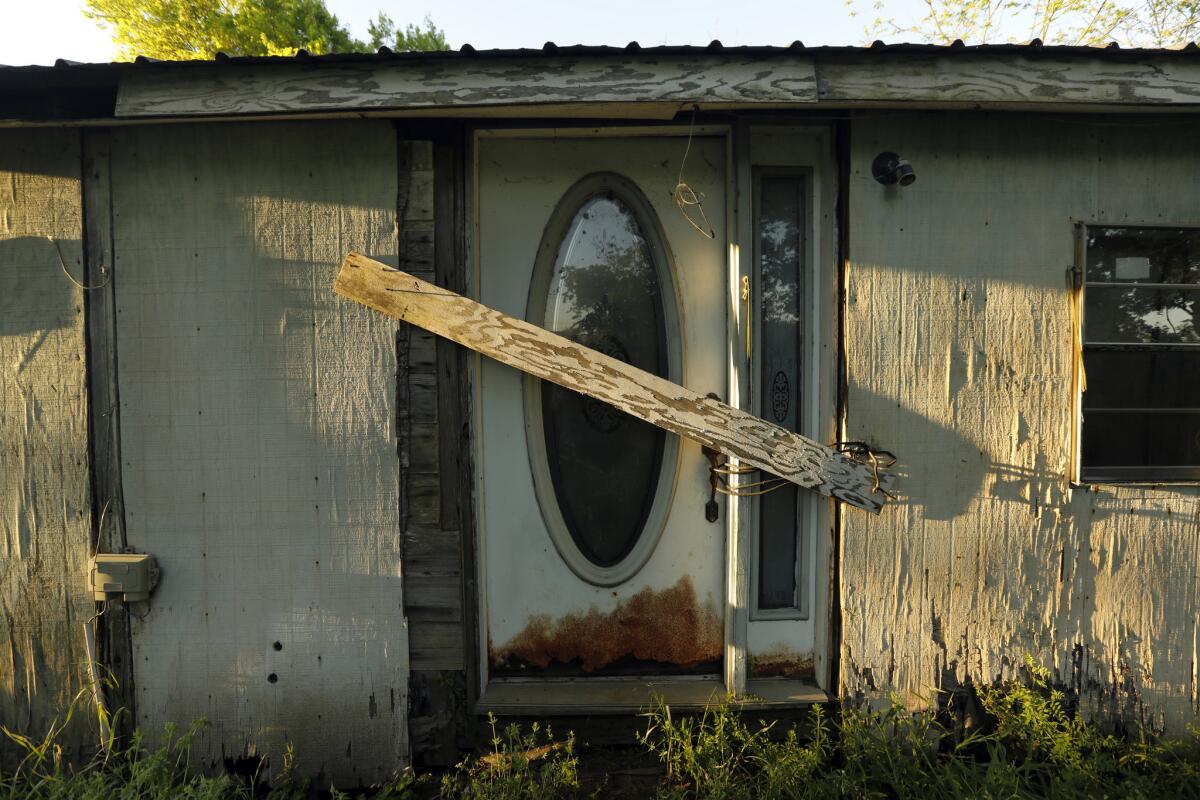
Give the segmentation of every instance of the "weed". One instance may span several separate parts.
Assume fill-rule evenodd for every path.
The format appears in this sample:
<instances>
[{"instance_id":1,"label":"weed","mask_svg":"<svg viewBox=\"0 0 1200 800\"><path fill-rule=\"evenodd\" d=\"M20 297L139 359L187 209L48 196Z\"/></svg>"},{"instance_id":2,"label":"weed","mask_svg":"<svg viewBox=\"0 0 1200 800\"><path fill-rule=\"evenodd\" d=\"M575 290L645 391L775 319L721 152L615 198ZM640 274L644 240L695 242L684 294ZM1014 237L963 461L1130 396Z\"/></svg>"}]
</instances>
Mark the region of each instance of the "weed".
<instances>
[{"instance_id":1,"label":"weed","mask_svg":"<svg viewBox=\"0 0 1200 800\"><path fill-rule=\"evenodd\" d=\"M494 715L489 713L488 719L491 732L491 751L481 757L464 761L442 780L442 798L462 797L477 800L556 800L579 797L581 792L574 736L570 732L564 741L555 740L551 729L534 723L526 734L516 724L509 724L501 730Z\"/></svg>"},{"instance_id":2,"label":"weed","mask_svg":"<svg viewBox=\"0 0 1200 800\"><path fill-rule=\"evenodd\" d=\"M794 727L781 737L771 735L775 722L749 726L735 701L728 700L695 716L677 718L661 701L653 708L640 743L663 762L667 777L658 794L660 800L725 800L829 798L906 798L935 800L965 797L1068 800L1091 798L1200 798L1200 734L1193 732L1191 741L1159 741L1140 731L1130 738L1107 734L1075 714L1065 694L1051 685L1049 673L1027 660L1025 680L978 691L984 724L971 728L946 725L932 712L911 712L895 700L880 712L847 705L832 722L821 706L813 706L804 737Z\"/></svg>"},{"instance_id":3,"label":"weed","mask_svg":"<svg viewBox=\"0 0 1200 800\"><path fill-rule=\"evenodd\" d=\"M227 775L206 776L194 769L190 758L193 741L208 726L205 720L196 720L182 734L176 726L167 724L156 748L147 747L142 731L134 732L125 743L115 737L121 713L102 718L111 725L101 728L107 735L92 759L76 767L66 758L59 740L76 715L77 709L90 699L90 690L79 693L41 739L34 739L0 726L0 731L25 755L12 773L0 773L0 800L219 800L303 800L310 796L310 782L297 776L294 750L289 746L283 754L282 766L269 787L261 784L257 775L248 787ZM408 773L387 784L373 789L370 795L381 800L412 800L419 785L429 783ZM330 791L333 800L349 797L335 788Z\"/></svg>"},{"instance_id":4,"label":"weed","mask_svg":"<svg viewBox=\"0 0 1200 800\"><path fill-rule=\"evenodd\" d=\"M706 709L698 716L688 715L677 718L660 699L648 714L648 728L638 737L641 745L661 760L666 768L666 783L658 797L666 799L701 797L716 800L734 800L767 797L806 797L802 789L826 766L830 752L828 728L823 709L814 706L812 737L802 744L795 729L789 730L782 741L773 741L770 735L775 723L760 723L753 731L745 722L732 699L727 698L719 704Z\"/></svg>"},{"instance_id":5,"label":"weed","mask_svg":"<svg viewBox=\"0 0 1200 800\"><path fill-rule=\"evenodd\" d=\"M651 710L639 746L662 763L665 777L657 788L658 800L806 800L810 798L871 798L937 800L966 797L1010 800L1108 798L1200 798L1200 731L1183 741L1157 739L1141 731L1119 737L1081 719L1071 696L1052 685L1050 674L1027 659L1023 680L976 689L980 717L970 726L944 712L911 712L896 700L878 712L848 704L832 715L822 706L813 706L805 729L777 730L778 723L750 722L741 704L729 698L697 714L679 715L659 700ZM71 800L252 800L298 800L310 796L310 785L297 775L294 753L288 748L269 788L255 779L249 787L226 776L207 777L191 767L191 745L205 726L201 720L182 732L168 725L157 747L149 748L140 732L121 742L109 735L90 762L74 768L57 742L76 714L75 702L40 740L2 729L25 756L14 772L0 775L0 799ZM583 796L574 735L558 741L550 729L534 724L527 732L512 724L503 727L489 714L490 751L466 761L440 779L406 772L367 793L378 800L412 800L436 796L477 800L572 800ZM331 789L333 800L347 799L346 793Z\"/></svg>"}]
</instances>

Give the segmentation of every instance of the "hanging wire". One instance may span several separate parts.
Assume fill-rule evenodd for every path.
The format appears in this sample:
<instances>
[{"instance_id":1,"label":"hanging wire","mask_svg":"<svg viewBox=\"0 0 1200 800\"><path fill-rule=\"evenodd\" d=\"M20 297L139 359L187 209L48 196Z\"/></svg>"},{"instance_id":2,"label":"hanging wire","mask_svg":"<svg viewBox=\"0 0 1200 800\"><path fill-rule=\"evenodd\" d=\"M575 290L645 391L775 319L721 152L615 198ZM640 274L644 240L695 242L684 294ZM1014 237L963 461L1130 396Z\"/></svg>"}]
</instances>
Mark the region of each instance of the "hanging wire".
<instances>
[{"instance_id":1,"label":"hanging wire","mask_svg":"<svg viewBox=\"0 0 1200 800\"><path fill-rule=\"evenodd\" d=\"M758 472L758 468L747 465L730 466L728 457L721 461L722 456L715 450L705 447L703 451L709 462L709 480L712 492L735 497L750 497L763 495L787 485L790 481L773 476L760 480L747 483L730 484L728 476L740 476Z\"/></svg>"},{"instance_id":2,"label":"hanging wire","mask_svg":"<svg viewBox=\"0 0 1200 800\"><path fill-rule=\"evenodd\" d=\"M689 126L687 143L677 177L677 183L672 193L677 206L690 225L699 233L709 239L715 239L715 231L707 219L703 206L704 194L696 191L684 180L684 173L692 142L698 105L694 105ZM688 209L695 206L699 215L699 222Z\"/></svg>"},{"instance_id":3,"label":"hanging wire","mask_svg":"<svg viewBox=\"0 0 1200 800\"><path fill-rule=\"evenodd\" d=\"M110 503L107 499L102 508L98 525L98 530L96 540L92 548L91 558L95 558L103 541L105 521L108 513ZM84 625L91 625L109 610L109 600L100 601L101 606L100 610L87 621Z\"/></svg>"},{"instance_id":4,"label":"hanging wire","mask_svg":"<svg viewBox=\"0 0 1200 800\"><path fill-rule=\"evenodd\" d=\"M892 468L897 462L896 456L888 451L875 449L864 442L858 441L835 442L832 446L836 451L845 455L857 463L869 465L872 469L873 481L873 492L881 493L886 497L893 498L892 494L882 488L880 482L880 470Z\"/></svg>"},{"instance_id":5,"label":"hanging wire","mask_svg":"<svg viewBox=\"0 0 1200 800\"><path fill-rule=\"evenodd\" d=\"M72 276L69 271L57 240L49 236L44 236L53 246L57 255L63 273L74 285L83 290L95 290L103 288L108 284L110 277L107 268L101 265L100 270L105 277L103 282L99 284L90 286L82 283Z\"/></svg>"},{"instance_id":6,"label":"hanging wire","mask_svg":"<svg viewBox=\"0 0 1200 800\"><path fill-rule=\"evenodd\" d=\"M106 600L101 602L101 609L96 613L84 624L86 625L90 625L95 622L101 617L109 611L110 605L110 601Z\"/></svg>"},{"instance_id":7,"label":"hanging wire","mask_svg":"<svg viewBox=\"0 0 1200 800\"><path fill-rule=\"evenodd\" d=\"M732 497L752 497L764 495L788 485L791 481L773 475L756 481L731 485L727 476L741 476L759 472L758 468L746 465L731 466L727 459L723 462L718 461L716 451L708 451L710 483L715 492ZM890 498L894 496L882 488L880 471L888 469L897 463L896 457L888 451L875 449L862 441L836 442L832 448L857 463L870 465L873 477L873 490Z\"/></svg>"},{"instance_id":8,"label":"hanging wire","mask_svg":"<svg viewBox=\"0 0 1200 800\"><path fill-rule=\"evenodd\" d=\"M746 483L740 483L735 486L730 486L727 480L717 473L718 484L715 490L722 494L735 497L751 497L764 495L788 485L791 481L781 478L772 478Z\"/></svg>"}]
</instances>

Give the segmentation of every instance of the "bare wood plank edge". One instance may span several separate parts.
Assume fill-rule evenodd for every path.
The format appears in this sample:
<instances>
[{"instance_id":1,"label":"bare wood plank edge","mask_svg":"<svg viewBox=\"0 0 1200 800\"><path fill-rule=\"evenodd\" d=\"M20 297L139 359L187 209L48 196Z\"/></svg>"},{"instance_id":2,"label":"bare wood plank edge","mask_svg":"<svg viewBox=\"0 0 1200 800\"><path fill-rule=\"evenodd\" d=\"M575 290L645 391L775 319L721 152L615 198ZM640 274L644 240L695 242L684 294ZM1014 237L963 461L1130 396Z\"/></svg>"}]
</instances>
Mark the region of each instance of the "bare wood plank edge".
<instances>
[{"instance_id":1,"label":"bare wood plank edge","mask_svg":"<svg viewBox=\"0 0 1200 800\"><path fill-rule=\"evenodd\" d=\"M739 461L873 513L880 512L886 496L876 489L871 469L822 444L793 433L747 413L449 291L355 252L347 254L333 288L337 294L384 314L418 326L519 370L601 401L652 424L712 448Z\"/></svg>"}]
</instances>

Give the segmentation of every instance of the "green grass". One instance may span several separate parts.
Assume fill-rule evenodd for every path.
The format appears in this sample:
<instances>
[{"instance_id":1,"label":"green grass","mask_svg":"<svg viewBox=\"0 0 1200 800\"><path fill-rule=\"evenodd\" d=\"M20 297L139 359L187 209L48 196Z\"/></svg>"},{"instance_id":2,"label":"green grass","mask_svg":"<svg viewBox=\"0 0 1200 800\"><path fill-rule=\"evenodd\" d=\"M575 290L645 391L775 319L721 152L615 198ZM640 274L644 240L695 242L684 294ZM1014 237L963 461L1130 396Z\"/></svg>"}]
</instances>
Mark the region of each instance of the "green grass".
<instances>
[{"instance_id":1,"label":"green grass","mask_svg":"<svg viewBox=\"0 0 1200 800\"><path fill-rule=\"evenodd\" d=\"M794 729L775 737L770 722L750 726L729 702L696 716L676 720L665 705L654 709L642 741L665 765L667 777L657 797L732 800L756 798L912 798L916 800L947 798L1174 798L1200 798L1200 737L1192 730L1189 740L1156 740L1141 732L1129 738L1103 733L1098 726L1083 721L1069 710L1066 695L1051 685L1048 673L1027 661L1025 681L977 690L983 724L971 727L942 723L934 712L910 712L897 702L878 713L855 707L844 708L835 722L814 706L803 741Z\"/></svg>"},{"instance_id":2,"label":"green grass","mask_svg":"<svg viewBox=\"0 0 1200 800\"><path fill-rule=\"evenodd\" d=\"M461 797L476 800L552 800L580 797L582 792L573 733L562 740L555 739L552 730L534 723L528 733L513 724L500 728L494 715L489 714L491 751L479 757L467 759L441 780L441 798Z\"/></svg>"},{"instance_id":3,"label":"green grass","mask_svg":"<svg viewBox=\"0 0 1200 800\"><path fill-rule=\"evenodd\" d=\"M101 709L96 710L99 729L106 738L89 761L76 765L69 762L59 741L81 708L90 705L90 691L81 692L41 739L33 739L0 725L0 731L22 758L14 771L0 774L0 800L204 800L306 800L310 795L310 781L297 775L290 746L282 755L282 767L268 787L255 776L250 781L239 781L228 775L206 776L196 769L190 760L192 743L208 723L202 719L194 722L183 732L168 723L155 747L147 747L143 731L134 732L127 741L120 740L115 732L120 726L119 714L112 719ZM371 794L380 800L408 800L422 781L408 773L388 785L376 788ZM349 797L335 788L330 791L331 800Z\"/></svg>"},{"instance_id":4,"label":"green grass","mask_svg":"<svg viewBox=\"0 0 1200 800\"><path fill-rule=\"evenodd\" d=\"M646 714L646 726L639 738L639 753L657 760L662 771L634 796L673 800L728 800L826 798L1013 798L1111 798L1200 798L1200 736L1194 730L1186 740L1160 740L1141 732L1119 737L1077 717L1070 697L1052 686L1048 673L1027 662L1025 680L975 690L980 710L969 722L943 712L910 712L896 702L878 712L847 705L835 714L815 705L803 730L752 719L729 699L699 714L677 714L661 702ZM249 786L226 776L204 776L190 764L190 748L203 723L181 732L168 728L156 748L148 748L139 733L120 747L114 740L88 763L74 767L67 763L55 741L70 720L71 711L38 741L3 730L26 755L16 771L0 775L0 798L115 798L119 800L270 797L279 800L308 797L310 785L296 776L290 752L269 787L253 780ZM592 785L581 776L581 749L586 762L588 748L538 725L526 730L491 719L490 746L440 777L405 775L366 794L386 800L444 797L484 800L544 800L611 796L609 785Z\"/></svg>"}]
</instances>

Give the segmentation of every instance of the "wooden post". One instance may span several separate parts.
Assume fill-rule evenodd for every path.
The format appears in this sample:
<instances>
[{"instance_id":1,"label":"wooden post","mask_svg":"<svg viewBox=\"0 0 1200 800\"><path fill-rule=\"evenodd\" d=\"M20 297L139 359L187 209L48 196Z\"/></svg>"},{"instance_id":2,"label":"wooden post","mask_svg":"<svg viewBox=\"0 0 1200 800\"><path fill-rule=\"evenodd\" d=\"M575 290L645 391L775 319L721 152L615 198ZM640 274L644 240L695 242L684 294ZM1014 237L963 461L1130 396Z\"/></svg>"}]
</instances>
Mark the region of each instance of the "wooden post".
<instances>
[{"instance_id":1,"label":"wooden post","mask_svg":"<svg viewBox=\"0 0 1200 800\"><path fill-rule=\"evenodd\" d=\"M112 231L112 203L110 171L111 135L107 128L83 131L83 213L85 224L85 283L95 287L84 292L88 333L88 371L93 507L93 549L97 552L123 552L125 545L125 514L121 477L119 403L116 363L116 328L115 255ZM115 683L106 693L110 713L122 712L120 733L131 734L134 721L133 663L130 615L125 603L112 603L99 620L97 660L110 671Z\"/></svg>"}]
</instances>

